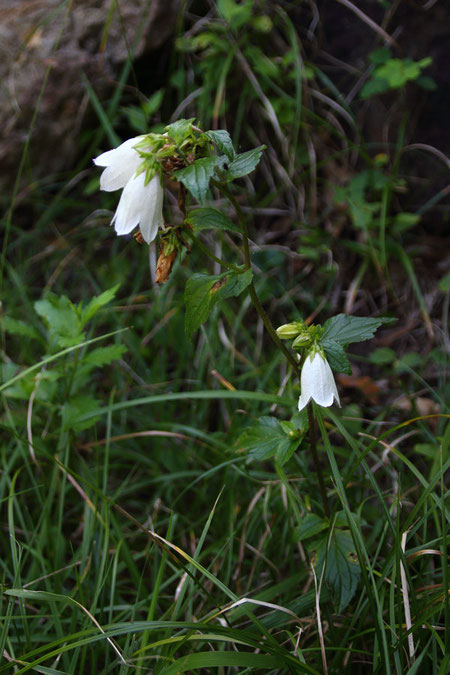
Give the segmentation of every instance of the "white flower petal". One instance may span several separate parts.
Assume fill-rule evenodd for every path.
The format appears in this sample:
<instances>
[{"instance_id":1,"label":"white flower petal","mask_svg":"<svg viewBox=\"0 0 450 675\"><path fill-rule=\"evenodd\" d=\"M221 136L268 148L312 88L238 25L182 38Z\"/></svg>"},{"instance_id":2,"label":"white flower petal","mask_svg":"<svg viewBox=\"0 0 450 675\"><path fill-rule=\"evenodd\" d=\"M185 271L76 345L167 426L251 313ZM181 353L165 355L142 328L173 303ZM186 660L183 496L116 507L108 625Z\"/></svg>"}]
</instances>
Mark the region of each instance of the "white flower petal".
<instances>
[{"instance_id":1,"label":"white flower petal","mask_svg":"<svg viewBox=\"0 0 450 675\"><path fill-rule=\"evenodd\" d=\"M134 147L145 137L142 135L140 136L131 138L124 142L116 148L105 152L100 155L93 160L97 166L106 167L117 162L125 161L132 155L136 153Z\"/></svg>"},{"instance_id":2,"label":"white flower petal","mask_svg":"<svg viewBox=\"0 0 450 675\"><path fill-rule=\"evenodd\" d=\"M142 205L145 200L145 173L142 173L137 176L129 180L123 191L115 214L110 225L114 225L117 235L124 235L130 233L139 223L142 217Z\"/></svg>"},{"instance_id":3,"label":"white flower petal","mask_svg":"<svg viewBox=\"0 0 450 675\"><path fill-rule=\"evenodd\" d=\"M99 166L106 167L100 178L100 189L107 191L113 191L124 187L127 183L134 175L137 169L142 162L142 159L134 147L144 136L139 136L127 140L115 149L103 153L94 159L94 163Z\"/></svg>"},{"instance_id":4,"label":"white flower petal","mask_svg":"<svg viewBox=\"0 0 450 675\"><path fill-rule=\"evenodd\" d=\"M119 165L114 164L104 169L100 177L100 189L106 191L114 191L125 187L128 182L135 174L142 160L136 152L134 157L127 162L127 164Z\"/></svg>"},{"instance_id":5,"label":"white flower petal","mask_svg":"<svg viewBox=\"0 0 450 675\"><path fill-rule=\"evenodd\" d=\"M160 180L159 175L155 175L145 188L144 197L142 203L140 223L140 228L143 239L149 244L154 240L158 232L158 228L163 226L163 217L162 213L163 199L163 189Z\"/></svg>"},{"instance_id":6,"label":"white flower petal","mask_svg":"<svg viewBox=\"0 0 450 675\"><path fill-rule=\"evenodd\" d=\"M298 409L301 410L307 405L311 398L318 404L324 407L328 407L332 405L335 400L340 407L340 401L333 374L327 360L318 352L307 355L301 373L301 394L298 404Z\"/></svg>"}]
</instances>

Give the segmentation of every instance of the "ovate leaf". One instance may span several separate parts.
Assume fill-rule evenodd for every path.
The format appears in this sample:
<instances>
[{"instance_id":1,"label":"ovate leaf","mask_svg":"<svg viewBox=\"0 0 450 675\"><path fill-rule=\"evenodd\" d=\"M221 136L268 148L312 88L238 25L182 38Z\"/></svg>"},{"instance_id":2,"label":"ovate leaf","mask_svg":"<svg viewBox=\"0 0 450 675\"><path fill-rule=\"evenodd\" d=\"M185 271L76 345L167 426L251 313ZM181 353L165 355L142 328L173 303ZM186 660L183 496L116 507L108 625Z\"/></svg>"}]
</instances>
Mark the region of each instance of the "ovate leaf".
<instances>
[{"instance_id":1,"label":"ovate leaf","mask_svg":"<svg viewBox=\"0 0 450 675\"><path fill-rule=\"evenodd\" d=\"M184 300L186 305L185 326L185 330L188 337L191 338L193 334L207 319L213 307L211 295L211 291L213 287L222 277L222 275L215 275L195 274L190 277L185 287Z\"/></svg>"},{"instance_id":2,"label":"ovate leaf","mask_svg":"<svg viewBox=\"0 0 450 675\"><path fill-rule=\"evenodd\" d=\"M224 174L225 181L231 181L248 174L252 172L260 161L261 155L266 146L262 145L254 149L237 155L228 166L228 170Z\"/></svg>"},{"instance_id":3,"label":"ovate leaf","mask_svg":"<svg viewBox=\"0 0 450 675\"><path fill-rule=\"evenodd\" d=\"M252 272L250 268L244 272L240 273L233 271L225 273L224 277L224 284L221 283L217 290L213 289L216 294L216 300L219 300L231 297L237 297L245 290L252 280Z\"/></svg>"},{"instance_id":4,"label":"ovate leaf","mask_svg":"<svg viewBox=\"0 0 450 675\"><path fill-rule=\"evenodd\" d=\"M259 460L264 460L273 457L281 455L282 461L279 463L285 463L296 449L301 441L300 437L292 438L285 433L281 424L275 417L265 416L259 419L258 424L248 428L242 433L237 442L239 449L246 450L251 458Z\"/></svg>"},{"instance_id":5,"label":"ovate leaf","mask_svg":"<svg viewBox=\"0 0 450 675\"><path fill-rule=\"evenodd\" d=\"M316 548L317 554L316 572L319 579L325 564L325 581L332 592L338 613L342 612L348 605L355 593L361 574L361 570L356 555L352 538L349 532L335 528L330 536L323 537Z\"/></svg>"},{"instance_id":6,"label":"ovate leaf","mask_svg":"<svg viewBox=\"0 0 450 675\"><path fill-rule=\"evenodd\" d=\"M177 180L183 183L186 188L200 204L204 202L209 188L209 182L214 173L214 171L217 161L217 157L209 157L199 159L183 169L174 172L173 177Z\"/></svg>"},{"instance_id":7,"label":"ovate leaf","mask_svg":"<svg viewBox=\"0 0 450 675\"><path fill-rule=\"evenodd\" d=\"M376 331L381 325L390 323L395 321L396 319L386 317L372 318L350 316L352 315L339 314L327 320L324 325L324 332L322 336L322 341L334 341L342 345L347 345L354 342L359 342L371 339Z\"/></svg>"},{"instance_id":8,"label":"ovate leaf","mask_svg":"<svg viewBox=\"0 0 450 675\"><path fill-rule=\"evenodd\" d=\"M242 273L231 271L218 275L194 274L188 281L185 289L184 298L186 306L185 327L186 334L190 339L200 325L206 321L217 301L223 299L233 296L238 296L250 284L252 277L252 273L250 269Z\"/></svg>"},{"instance_id":9,"label":"ovate leaf","mask_svg":"<svg viewBox=\"0 0 450 675\"><path fill-rule=\"evenodd\" d=\"M325 529L329 528L329 521L312 513L308 513L299 525L295 529L294 533L295 541L302 541L314 536Z\"/></svg>"},{"instance_id":10,"label":"ovate leaf","mask_svg":"<svg viewBox=\"0 0 450 675\"><path fill-rule=\"evenodd\" d=\"M329 340L323 340L321 344L325 351L326 357L332 370L345 373L351 376L351 367L342 345L336 341L327 339Z\"/></svg>"},{"instance_id":11,"label":"ovate leaf","mask_svg":"<svg viewBox=\"0 0 450 675\"><path fill-rule=\"evenodd\" d=\"M224 154L230 160L234 159L235 153L231 138L228 131L224 130L212 130L205 133L205 134L216 146L219 152Z\"/></svg>"},{"instance_id":12,"label":"ovate leaf","mask_svg":"<svg viewBox=\"0 0 450 675\"><path fill-rule=\"evenodd\" d=\"M226 216L216 209L207 207L203 207L190 210L186 220L193 228L195 233L207 229L227 230L237 232L241 232L240 228L229 220Z\"/></svg>"}]
</instances>

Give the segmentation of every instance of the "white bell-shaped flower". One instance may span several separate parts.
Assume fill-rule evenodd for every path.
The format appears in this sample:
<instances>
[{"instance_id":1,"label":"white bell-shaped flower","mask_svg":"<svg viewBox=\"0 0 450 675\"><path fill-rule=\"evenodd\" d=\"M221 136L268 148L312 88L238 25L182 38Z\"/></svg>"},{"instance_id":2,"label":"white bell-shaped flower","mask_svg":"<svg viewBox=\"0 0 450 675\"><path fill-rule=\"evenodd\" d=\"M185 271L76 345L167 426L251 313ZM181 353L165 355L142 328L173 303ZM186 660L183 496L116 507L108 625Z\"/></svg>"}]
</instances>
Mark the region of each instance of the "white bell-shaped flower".
<instances>
[{"instance_id":1,"label":"white bell-shaped flower","mask_svg":"<svg viewBox=\"0 0 450 675\"><path fill-rule=\"evenodd\" d=\"M129 234L138 224L143 238L149 245L155 238L159 227L163 226L162 208L163 204L163 188L158 174L156 175L145 185L145 172L136 173L143 161L135 147L145 136L139 136L127 140L115 149L103 153L93 160L97 166L105 167L100 178L100 188L106 191L123 190L116 212L111 222L117 234L122 235Z\"/></svg>"},{"instance_id":2,"label":"white bell-shaped flower","mask_svg":"<svg viewBox=\"0 0 450 675\"><path fill-rule=\"evenodd\" d=\"M328 407L332 405L335 400L340 407L340 401L333 374L327 360L320 351L314 350L307 354L301 373L301 393L298 404L298 409L302 410L309 402L312 398L319 406Z\"/></svg>"}]
</instances>

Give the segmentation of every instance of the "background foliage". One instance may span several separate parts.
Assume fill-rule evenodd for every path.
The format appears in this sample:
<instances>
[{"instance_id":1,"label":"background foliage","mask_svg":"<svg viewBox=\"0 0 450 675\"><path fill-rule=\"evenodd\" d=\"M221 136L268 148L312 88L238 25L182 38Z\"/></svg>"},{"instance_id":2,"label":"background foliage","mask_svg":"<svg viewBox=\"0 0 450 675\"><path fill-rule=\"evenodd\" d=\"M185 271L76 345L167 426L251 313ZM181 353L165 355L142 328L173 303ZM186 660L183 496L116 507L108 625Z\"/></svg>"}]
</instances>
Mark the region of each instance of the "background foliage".
<instances>
[{"instance_id":1,"label":"background foliage","mask_svg":"<svg viewBox=\"0 0 450 675\"><path fill-rule=\"evenodd\" d=\"M441 122L447 94L442 59L444 9L438 4L321 2L179 2L173 36L152 54L122 33L126 57L112 79L106 62L103 78L114 82L105 90L83 74L84 112L72 140L70 161L57 172L43 172L35 128L55 121L41 114L48 109L55 64L78 3L49 4L33 33L44 38L50 24L60 31L42 79L14 173L5 177L1 290L2 306L1 526L1 672L81 673L86 672L255 672L444 673L448 667L447 524L445 475L449 452L447 359L450 282L445 246L448 223L448 137ZM160 129L179 118L196 118L202 129L228 129L239 153L265 144L258 170L237 181L234 194L249 223L254 284L274 326L301 318L322 323L334 313L397 318L370 342L352 346L351 373L337 377L343 408L326 410L316 432L332 514L324 513L312 464L304 415L295 412L299 389L245 294L210 304L206 324L191 315L186 338L184 299L201 275L223 272L195 246L178 260L166 285L154 284L156 253L128 238L117 238L108 226L118 195L98 193L99 172L90 167L91 158L133 135ZM230 227L210 234L204 209L192 215L198 238L218 256L239 256L240 237ZM110 3L92 47L100 57L122 3ZM175 183L166 185L166 222L181 222ZM220 194L209 193L208 208L223 208Z\"/></svg>"}]
</instances>

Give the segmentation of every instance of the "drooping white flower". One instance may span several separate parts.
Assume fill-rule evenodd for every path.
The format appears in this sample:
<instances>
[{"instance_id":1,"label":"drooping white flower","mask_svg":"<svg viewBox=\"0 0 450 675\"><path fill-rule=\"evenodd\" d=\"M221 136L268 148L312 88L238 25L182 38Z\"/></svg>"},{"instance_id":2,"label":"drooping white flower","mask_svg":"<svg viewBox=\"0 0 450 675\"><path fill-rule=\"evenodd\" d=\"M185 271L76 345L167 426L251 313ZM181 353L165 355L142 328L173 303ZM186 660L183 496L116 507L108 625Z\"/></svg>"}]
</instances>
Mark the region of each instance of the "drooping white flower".
<instances>
[{"instance_id":1,"label":"drooping white flower","mask_svg":"<svg viewBox=\"0 0 450 675\"><path fill-rule=\"evenodd\" d=\"M320 351L313 350L307 354L301 373L301 393L298 404L298 409L302 410L309 402L312 398L319 406L328 407L332 405L335 400L340 407L340 401L333 374L328 362Z\"/></svg>"},{"instance_id":2,"label":"drooping white flower","mask_svg":"<svg viewBox=\"0 0 450 675\"><path fill-rule=\"evenodd\" d=\"M159 227L163 226L162 208L163 204L163 190L158 173L145 185L145 170L138 174L136 173L143 160L135 147L145 136L139 136L127 140L115 149L103 153L93 160L97 166L105 167L100 178L100 189L107 191L123 190L116 212L111 222L118 235L129 234L138 224L143 238L148 244L155 239Z\"/></svg>"}]
</instances>

